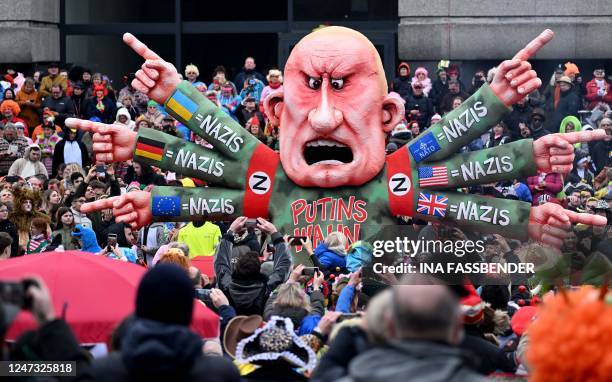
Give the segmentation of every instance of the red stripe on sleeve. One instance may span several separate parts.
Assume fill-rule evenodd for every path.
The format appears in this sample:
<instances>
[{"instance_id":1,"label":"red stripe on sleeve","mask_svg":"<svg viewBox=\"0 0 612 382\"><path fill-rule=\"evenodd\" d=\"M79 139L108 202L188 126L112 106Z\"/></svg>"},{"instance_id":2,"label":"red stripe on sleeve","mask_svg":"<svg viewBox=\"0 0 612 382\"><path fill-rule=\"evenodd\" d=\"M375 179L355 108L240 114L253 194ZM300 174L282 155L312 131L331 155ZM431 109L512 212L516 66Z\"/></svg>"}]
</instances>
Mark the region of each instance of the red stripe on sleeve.
<instances>
[{"instance_id":1,"label":"red stripe on sleeve","mask_svg":"<svg viewBox=\"0 0 612 382\"><path fill-rule=\"evenodd\" d=\"M413 188L410 157L407 146L404 146L386 158L388 187L389 206L392 216L414 216Z\"/></svg>"},{"instance_id":2,"label":"red stripe on sleeve","mask_svg":"<svg viewBox=\"0 0 612 382\"><path fill-rule=\"evenodd\" d=\"M269 212L269 205L274 185L275 172L280 161L279 154L263 144L259 144L255 149L250 160L246 176L245 192L243 209L245 217L254 218L259 217L268 218Z\"/></svg>"}]
</instances>

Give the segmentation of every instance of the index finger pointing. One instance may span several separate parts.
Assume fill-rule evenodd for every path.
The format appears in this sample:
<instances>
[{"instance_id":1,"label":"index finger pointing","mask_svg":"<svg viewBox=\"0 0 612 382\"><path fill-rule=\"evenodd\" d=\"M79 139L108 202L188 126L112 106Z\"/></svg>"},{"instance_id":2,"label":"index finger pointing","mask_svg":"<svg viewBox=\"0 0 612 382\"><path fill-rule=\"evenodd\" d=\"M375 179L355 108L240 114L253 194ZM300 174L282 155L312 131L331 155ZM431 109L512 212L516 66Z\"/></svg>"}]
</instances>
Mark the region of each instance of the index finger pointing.
<instances>
[{"instance_id":1,"label":"index finger pointing","mask_svg":"<svg viewBox=\"0 0 612 382\"><path fill-rule=\"evenodd\" d=\"M113 197L111 198L102 199L92 202L86 203L81 206L81 213L88 213L108 209L112 209L114 201L120 197Z\"/></svg>"},{"instance_id":2,"label":"index finger pointing","mask_svg":"<svg viewBox=\"0 0 612 382\"><path fill-rule=\"evenodd\" d=\"M75 118L69 118L65 120L65 125L70 128L75 128L83 131L87 131L95 133L99 133L103 134L107 132L106 125L102 123L87 120L83 120Z\"/></svg>"},{"instance_id":3,"label":"index finger pointing","mask_svg":"<svg viewBox=\"0 0 612 382\"><path fill-rule=\"evenodd\" d=\"M606 131L599 129L597 130L589 131L585 131L566 133L562 135L563 139L567 141L572 144L583 142L587 142L591 141L604 139L606 136Z\"/></svg>"},{"instance_id":4,"label":"index finger pointing","mask_svg":"<svg viewBox=\"0 0 612 382\"><path fill-rule=\"evenodd\" d=\"M551 41L554 36L554 31L547 29L534 39L514 56L513 59L517 59L522 61L527 60L531 57L537 53L537 51L550 41Z\"/></svg>"},{"instance_id":5,"label":"index finger pointing","mask_svg":"<svg viewBox=\"0 0 612 382\"><path fill-rule=\"evenodd\" d=\"M123 41L139 55L146 60L162 60L155 52L150 49L143 43L130 33L125 33L123 36Z\"/></svg>"},{"instance_id":6,"label":"index finger pointing","mask_svg":"<svg viewBox=\"0 0 612 382\"><path fill-rule=\"evenodd\" d=\"M595 215L584 213L578 213L568 210L564 211L566 212L573 223L578 223L595 226L604 226L607 224L607 220L604 216Z\"/></svg>"}]
</instances>

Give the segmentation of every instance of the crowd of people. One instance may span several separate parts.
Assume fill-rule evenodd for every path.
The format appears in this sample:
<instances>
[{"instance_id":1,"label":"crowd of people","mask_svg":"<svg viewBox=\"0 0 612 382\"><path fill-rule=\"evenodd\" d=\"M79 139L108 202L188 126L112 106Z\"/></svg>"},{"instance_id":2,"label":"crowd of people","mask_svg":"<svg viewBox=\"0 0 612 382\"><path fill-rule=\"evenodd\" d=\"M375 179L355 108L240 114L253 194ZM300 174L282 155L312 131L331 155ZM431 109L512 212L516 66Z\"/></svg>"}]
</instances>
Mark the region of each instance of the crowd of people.
<instances>
[{"instance_id":1,"label":"crowd of people","mask_svg":"<svg viewBox=\"0 0 612 382\"><path fill-rule=\"evenodd\" d=\"M33 311L41 323L40 336L16 342L7 357L17 360L32 359L26 348L78 363L80 379L110 380L297 381L360 381L441 380L476 381L493 374L523 378L537 371L542 360L528 351L534 345L526 330L535 317L546 312L540 301L544 280L534 289L528 275L503 275L493 280L474 279L465 286L449 286L429 275L404 276L372 273L372 245L362 241L351 243L341 232L332 232L314 249L308 237L295 243L270 222L260 218L253 223L242 217L230 222L211 222L203 215L186 224L157 222L138 230L115 221L111 210L82 213L82 204L160 185L204 188L204 183L134 161L106 165L94 162L91 133L66 128L63 120L72 117L122 125L134 131L152 128L205 146L209 146L130 84L135 74L125 75L125 86L117 92L106 76L83 69L77 81L69 80L67 71L52 63L46 73L25 77L9 67L1 82L0 178L0 259L54 251L80 250L149 268L139 287L134 313L119 325L108 344L109 355L94 359L83 353L67 325L57 317L42 279L28 290L34 300ZM508 117L462 149L465 153L528 138L538 139L549 133L604 129L609 139L575 146L575 164L571 174L539 173L532 177L471 188L463 192L527 201L532 204L557 203L572 210L606 216L610 222L612 206L612 92L603 67L596 66L591 80L584 82L576 64L559 65L546 84L513 107ZM434 80L422 66L411 75L410 64L402 62L389 88L405 101L406 118L389 133L387 153L400 149L493 78L494 69L477 71L467 86L460 77L460 67L441 60ZM262 142L278 151L279 127L272 127L262 106L264 97L283 86L282 71L272 68L265 76L257 71L254 58L248 57L232 82L223 66L215 68L210 85L201 81L197 65L186 65L183 77ZM570 259L568 273L558 277L577 285L591 260L600 253L609 264L612 255L612 235L609 227L593 227L574 225L561 252ZM516 242L497 235L486 236L486 252L470 258L475 261L516 263L547 256L547 250L537 244ZM188 329L195 298L220 315L221 336L205 342ZM423 237L442 240L463 240L476 234L455 228L417 224L408 218L398 217L399 224L410 225ZM190 260L202 256L214 256L214 274L203 274ZM294 264L292 251L297 243L307 252L312 266ZM406 262L439 262L437 253L422 253ZM591 363L577 366L574 374L596 370ZM567 292L557 287L558 298Z\"/></svg>"}]
</instances>

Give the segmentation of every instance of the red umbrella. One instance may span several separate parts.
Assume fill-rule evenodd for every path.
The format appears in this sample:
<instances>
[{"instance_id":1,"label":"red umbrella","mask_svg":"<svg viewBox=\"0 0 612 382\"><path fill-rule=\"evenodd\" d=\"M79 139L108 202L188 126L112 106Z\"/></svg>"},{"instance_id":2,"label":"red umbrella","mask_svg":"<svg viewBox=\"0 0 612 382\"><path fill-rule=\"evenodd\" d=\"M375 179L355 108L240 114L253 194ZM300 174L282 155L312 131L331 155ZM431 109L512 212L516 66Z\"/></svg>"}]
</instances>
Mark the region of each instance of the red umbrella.
<instances>
[{"instance_id":1,"label":"red umbrella","mask_svg":"<svg viewBox=\"0 0 612 382\"><path fill-rule=\"evenodd\" d=\"M215 277L214 266L214 256L198 256L191 259L191 264L200 270L201 273L207 275L211 280Z\"/></svg>"},{"instance_id":2,"label":"red umbrella","mask_svg":"<svg viewBox=\"0 0 612 382\"><path fill-rule=\"evenodd\" d=\"M65 306L65 318L80 342L85 343L106 342L112 331L121 320L134 311L134 304L138 285L146 269L137 265L77 251L51 252L9 259L0 263L0 280L19 280L29 275L35 274L40 276L48 286L58 316L62 315ZM207 338L219 336L219 317L202 304L196 303L191 328L201 336ZM33 317L29 312L22 311L17 317L6 336L7 340L14 340L25 331L37 327Z\"/></svg>"}]
</instances>

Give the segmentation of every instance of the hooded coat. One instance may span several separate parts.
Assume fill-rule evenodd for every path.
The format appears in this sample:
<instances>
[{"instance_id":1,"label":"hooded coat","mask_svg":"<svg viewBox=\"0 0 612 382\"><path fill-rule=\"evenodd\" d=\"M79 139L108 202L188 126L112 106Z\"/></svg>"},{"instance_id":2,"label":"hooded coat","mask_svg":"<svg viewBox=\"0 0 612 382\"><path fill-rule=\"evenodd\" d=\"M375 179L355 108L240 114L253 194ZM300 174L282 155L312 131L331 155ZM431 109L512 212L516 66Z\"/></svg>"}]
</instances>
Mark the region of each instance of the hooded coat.
<instances>
[{"instance_id":1,"label":"hooded coat","mask_svg":"<svg viewBox=\"0 0 612 382\"><path fill-rule=\"evenodd\" d=\"M57 173L57 169L60 164L64 162L64 151L66 147L67 142L76 142L81 152L82 168L86 168L91 164L89 155L85 144L78 140L70 140L70 135L66 129L64 132L64 138L56 144L54 153L53 157L52 172L52 177Z\"/></svg>"},{"instance_id":2,"label":"hooded coat","mask_svg":"<svg viewBox=\"0 0 612 382\"><path fill-rule=\"evenodd\" d=\"M346 259L344 255L341 255L336 252L331 250L323 243L321 243L314 249L314 254L318 259L320 263L325 269L333 271L337 268L345 269L346 265Z\"/></svg>"},{"instance_id":3,"label":"hooded coat","mask_svg":"<svg viewBox=\"0 0 612 382\"><path fill-rule=\"evenodd\" d=\"M8 171L8 175L16 175L25 178L35 175L43 175L48 178L49 175L45 166L41 160L34 162L30 160L30 154L33 147L29 147L25 150L24 157L16 160L11 166ZM25 171L29 171L26 174Z\"/></svg>"},{"instance_id":4,"label":"hooded coat","mask_svg":"<svg viewBox=\"0 0 612 382\"><path fill-rule=\"evenodd\" d=\"M115 124L127 125L126 126L131 129L129 130L134 130L136 125L134 121L133 122L132 117L127 108L123 107L122 107L117 110ZM119 117L123 115L128 119L125 123L119 122Z\"/></svg>"},{"instance_id":5,"label":"hooded coat","mask_svg":"<svg viewBox=\"0 0 612 382\"><path fill-rule=\"evenodd\" d=\"M398 76L393 79L391 86L391 90L398 93L401 97L405 99L407 97L412 93L412 89L410 77L410 65L406 62L402 62L398 65L397 72ZM408 72L406 76L401 76L399 73L402 67L406 68Z\"/></svg>"}]
</instances>

